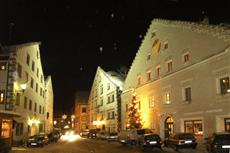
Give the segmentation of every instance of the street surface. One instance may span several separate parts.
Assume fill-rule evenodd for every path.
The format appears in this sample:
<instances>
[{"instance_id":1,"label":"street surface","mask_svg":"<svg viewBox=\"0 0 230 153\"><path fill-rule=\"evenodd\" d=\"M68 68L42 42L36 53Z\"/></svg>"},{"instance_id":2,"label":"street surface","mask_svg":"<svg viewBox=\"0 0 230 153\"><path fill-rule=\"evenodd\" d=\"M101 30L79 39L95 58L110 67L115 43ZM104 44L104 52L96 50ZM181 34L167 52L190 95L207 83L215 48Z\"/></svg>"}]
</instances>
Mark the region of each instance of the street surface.
<instances>
[{"instance_id":1,"label":"street surface","mask_svg":"<svg viewBox=\"0 0 230 153\"><path fill-rule=\"evenodd\" d=\"M167 148L163 147L163 151L159 150L160 149L155 149L143 151L138 148L134 146L123 146L117 142L109 142L101 140L94 139L90 139L82 138L78 137L76 140L72 141L65 140L61 140L57 143L50 144L42 148L36 148L18 147L14 147L10 153L175 153L172 148ZM190 149L182 149L178 151L181 153L205 153L207 152L203 150L198 148L196 150Z\"/></svg>"}]
</instances>

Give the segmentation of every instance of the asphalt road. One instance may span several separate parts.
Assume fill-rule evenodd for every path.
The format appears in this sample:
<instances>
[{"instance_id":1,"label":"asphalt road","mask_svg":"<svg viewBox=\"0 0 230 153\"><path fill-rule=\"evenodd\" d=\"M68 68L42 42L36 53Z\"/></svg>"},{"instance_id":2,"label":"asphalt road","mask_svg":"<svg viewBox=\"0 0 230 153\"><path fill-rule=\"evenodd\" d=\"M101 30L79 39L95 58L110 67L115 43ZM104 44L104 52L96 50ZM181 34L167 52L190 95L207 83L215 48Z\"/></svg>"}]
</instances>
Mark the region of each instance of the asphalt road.
<instances>
[{"instance_id":1,"label":"asphalt road","mask_svg":"<svg viewBox=\"0 0 230 153\"><path fill-rule=\"evenodd\" d=\"M58 143L50 144L42 148L35 148L19 147L15 148L10 152L13 153L172 153L176 152L174 151L170 148L164 148L163 146L163 151L160 150L156 148L157 149L148 150L143 151L138 148L134 146L123 146L120 144L116 142L109 142L101 140L91 139L82 138L78 138L76 141L72 141L72 142L65 140L59 140L59 142ZM191 149L183 149L178 152L185 153L207 153L204 151L202 151L198 149L195 150Z\"/></svg>"}]
</instances>

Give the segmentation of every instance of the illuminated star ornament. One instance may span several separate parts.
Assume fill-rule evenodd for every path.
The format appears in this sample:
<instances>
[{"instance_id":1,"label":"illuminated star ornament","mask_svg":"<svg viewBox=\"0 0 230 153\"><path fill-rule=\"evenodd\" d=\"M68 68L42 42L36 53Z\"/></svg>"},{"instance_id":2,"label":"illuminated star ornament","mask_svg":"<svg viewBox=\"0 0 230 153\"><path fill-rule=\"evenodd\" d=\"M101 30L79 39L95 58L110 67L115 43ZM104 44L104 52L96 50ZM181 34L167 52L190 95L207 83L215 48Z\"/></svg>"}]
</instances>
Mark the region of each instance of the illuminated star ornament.
<instances>
[{"instance_id":1,"label":"illuminated star ornament","mask_svg":"<svg viewBox=\"0 0 230 153\"><path fill-rule=\"evenodd\" d=\"M100 47L99 48L100 53L104 52L103 51L103 47L102 46Z\"/></svg>"}]
</instances>

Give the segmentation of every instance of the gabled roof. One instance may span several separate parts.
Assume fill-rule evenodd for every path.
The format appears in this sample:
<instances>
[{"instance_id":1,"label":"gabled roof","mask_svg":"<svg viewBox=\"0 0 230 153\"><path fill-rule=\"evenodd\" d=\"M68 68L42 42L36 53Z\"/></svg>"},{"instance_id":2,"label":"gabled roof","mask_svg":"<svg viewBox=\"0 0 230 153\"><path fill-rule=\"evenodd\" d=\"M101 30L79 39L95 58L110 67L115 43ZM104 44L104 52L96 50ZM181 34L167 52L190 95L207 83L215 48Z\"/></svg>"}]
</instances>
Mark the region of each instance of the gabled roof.
<instances>
[{"instance_id":1,"label":"gabled roof","mask_svg":"<svg viewBox=\"0 0 230 153\"><path fill-rule=\"evenodd\" d=\"M177 61L181 61L181 55L188 50L190 53L191 51L194 58L194 63L201 61L211 56L213 56L222 52L229 47L230 43L230 30L229 25L211 25L200 23L181 21L170 20L154 19L150 25L146 34L137 52L129 71L124 84L124 90L127 90L131 88L135 88L137 76L144 73L149 69L153 69L155 66L164 64L164 62L168 60L173 58ZM169 47L163 51L159 54L155 53L158 49L162 49L164 44L167 42ZM147 61L147 56L151 54L151 60ZM178 71L180 69L177 67ZM204 54L202 53L207 52Z\"/></svg>"}]
</instances>

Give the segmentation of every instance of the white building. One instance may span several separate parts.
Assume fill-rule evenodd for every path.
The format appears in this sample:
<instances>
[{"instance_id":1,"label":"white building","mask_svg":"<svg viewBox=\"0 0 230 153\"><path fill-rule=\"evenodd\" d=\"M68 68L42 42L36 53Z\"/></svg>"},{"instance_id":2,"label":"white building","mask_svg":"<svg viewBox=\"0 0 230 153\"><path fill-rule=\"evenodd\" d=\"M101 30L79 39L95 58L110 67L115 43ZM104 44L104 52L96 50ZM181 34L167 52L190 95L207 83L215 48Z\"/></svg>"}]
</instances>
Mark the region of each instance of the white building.
<instances>
[{"instance_id":1,"label":"white building","mask_svg":"<svg viewBox=\"0 0 230 153\"><path fill-rule=\"evenodd\" d=\"M126 128L127 120L127 109L132 97L134 90L140 102L139 108L142 115L143 127L151 128L163 138L175 132L191 132L198 136L206 136L213 132L230 131L230 85L229 81L230 75L230 31L229 26L219 25L210 25L202 23L198 23L155 19L152 22L142 42L130 69L124 84L124 89L122 95L122 128Z\"/></svg>"},{"instance_id":2,"label":"white building","mask_svg":"<svg viewBox=\"0 0 230 153\"><path fill-rule=\"evenodd\" d=\"M0 79L0 80L4 79L5 85L3 85L4 89L3 90L4 104L5 110L15 112L21 115L20 117L14 118L13 142L17 144L22 142L27 137L36 134L40 132L44 132L45 128L46 112L46 107L45 92L46 88L44 78L41 62L40 51L39 49L40 43L36 42L28 43L12 46L4 47L4 54L8 55L9 57L8 61L5 66L8 66L8 72L6 77Z\"/></svg>"},{"instance_id":3,"label":"white building","mask_svg":"<svg viewBox=\"0 0 230 153\"><path fill-rule=\"evenodd\" d=\"M113 72L106 72L100 67L98 67L95 75L90 94L88 102L89 112L89 127L90 129L97 128L109 132L115 132L119 130L120 129L121 119L120 113L121 109L121 101L120 96L123 86L123 80L117 73Z\"/></svg>"}]
</instances>

